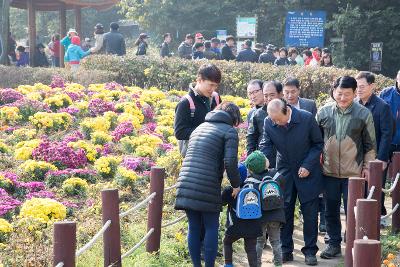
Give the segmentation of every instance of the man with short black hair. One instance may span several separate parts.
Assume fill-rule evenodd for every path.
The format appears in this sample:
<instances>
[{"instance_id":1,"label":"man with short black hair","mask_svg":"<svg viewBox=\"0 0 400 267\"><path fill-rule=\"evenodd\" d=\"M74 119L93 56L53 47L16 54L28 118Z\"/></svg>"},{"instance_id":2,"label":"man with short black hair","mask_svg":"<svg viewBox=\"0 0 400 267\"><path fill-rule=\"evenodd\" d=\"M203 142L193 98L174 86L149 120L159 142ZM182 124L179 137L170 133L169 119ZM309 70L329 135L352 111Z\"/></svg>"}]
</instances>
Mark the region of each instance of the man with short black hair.
<instances>
[{"instance_id":1,"label":"man with short black hair","mask_svg":"<svg viewBox=\"0 0 400 267\"><path fill-rule=\"evenodd\" d=\"M174 134L177 140L180 141L180 146L181 154L185 156L186 150L186 145L183 143L187 143L191 134L200 124L204 122L207 113L215 108L221 100L216 91L221 81L221 72L218 67L212 64L204 64L199 69L197 75L196 84L189 86L189 91L187 96L183 97L176 107L175 111ZM190 110L192 105L196 110Z\"/></svg>"},{"instance_id":2,"label":"man with short black hair","mask_svg":"<svg viewBox=\"0 0 400 267\"><path fill-rule=\"evenodd\" d=\"M276 57L274 55L274 46L271 45L267 45L266 51L262 53L259 57L258 63L267 63L274 64Z\"/></svg>"},{"instance_id":3,"label":"man with short black hair","mask_svg":"<svg viewBox=\"0 0 400 267\"><path fill-rule=\"evenodd\" d=\"M226 43L223 47L221 53L222 59L225 60L229 61L231 60L235 60L236 57L235 56L232 51L232 47L233 48L235 43L235 39L232 35L226 37Z\"/></svg>"},{"instance_id":4,"label":"man with short black hair","mask_svg":"<svg viewBox=\"0 0 400 267\"><path fill-rule=\"evenodd\" d=\"M258 61L258 57L256 53L252 49L252 41L250 40L246 40L244 43L244 49L241 51L239 53L236 59L236 61L241 62L256 62Z\"/></svg>"},{"instance_id":5,"label":"man with short black hair","mask_svg":"<svg viewBox=\"0 0 400 267\"><path fill-rule=\"evenodd\" d=\"M353 77L345 76L336 79L332 93L335 102L331 102L322 107L318 112L316 119L324 138L324 145L322 161L322 166L324 177L324 196L326 203L326 209L325 214L327 233L329 237L328 245L319 257L326 259L331 259L341 255L341 240L342 242L341 230L340 209L342 196L345 213L347 213L348 185L348 179L351 177L362 177L368 179L368 162L375 159L376 153L376 144L374 124L372 114L368 109L354 101L357 82Z\"/></svg>"},{"instance_id":6,"label":"man with short black hair","mask_svg":"<svg viewBox=\"0 0 400 267\"><path fill-rule=\"evenodd\" d=\"M106 54L112 54L120 56L122 56L126 54L126 49L125 42L124 38L122 34L118 32L119 27L118 23L114 22L113 21L110 25L110 32L104 34L103 43L103 45L105 49Z\"/></svg>"},{"instance_id":7,"label":"man with short black hair","mask_svg":"<svg viewBox=\"0 0 400 267\"><path fill-rule=\"evenodd\" d=\"M213 51L217 56L216 60L217 59L221 59L221 52L220 48L221 42L219 39L214 37L214 38L211 39L211 51Z\"/></svg>"},{"instance_id":8,"label":"man with short black hair","mask_svg":"<svg viewBox=\"0 0 400 267\"><path fill-rule=\"evenodd\" d=\"M192 52L193 54L192 46L194 38L191 34L187 34L184 41L179 45L178 50L178 54L180 58L188 59L192 59Z\"/></svg>"},{"instance_id":9,"label":"man with short black hair","mask_svg":"<svg viewBox=\"0 0 400 267\"><path fill-rule=\"evenodd\" d=\"M196 43L194 46L195 52L193 54L193 59L196 60L203 59L205 58L204 53L204 44L202 43Z\"/></svg>"},{"instance_id":10,"label":"man with short black hair","mask_svg":"<svg viewBox=\"0 0 400 267\"><path fill-rule=\"evenodd\" d=\"M300 98L300 83L298 79L291 77L284 79L283 86L283 95L287 102L292 106L298 109L306 110L307 111L311 113L315 116L317 112L317 109L315 101L308 99L304 98Z\"/></svg>"},{"instance_id":11,"label":"man with short black hair","mask_svg":"<svg viewBox=\"0 0 400 267\"><path fill-rule=\"evenodd\" d=\"M172 56L170 52L169 44L171 43L172 39L172 35L169 33L165 33L163 36L164 42L162 43L160 51L160 55L162 58L166 57L170 57Z\"/></svg>"},{"instance_id":12,"label":"man with short black hair","mask_svg":"<svg viewBox=\"0 0 400 267\"><path fill-rule=\"evenodd\" d=\"M384 173L382 181L382 186L385 187L386 179L387 167L389 160L390 145L392 141L393 129L393 116L389 105L384 101L374 94L375 88L375 75L368 71L361 71L356 75L357 85L358 104L359 103L371 111L374 120L377 154L377 159L383 162L383 167ZM385 200L385 195L382 191L381 215L386 215ZM387 225L386 221L381 221L381 224L385 226Z\"/></svg>"},{"instance_id":13,"label":"man with short black hair","mask_svg":"<svg viewBox=\"0 0 400 267\"><path fill-rule=\"evenodd\" d=\"M218 58L216 53L214 53L211 49L211 41L205 41L204 44L204 49L205 47L204 54L204 58L208 59L209 60L214 60Z\"/></svg>"}]
</instances>

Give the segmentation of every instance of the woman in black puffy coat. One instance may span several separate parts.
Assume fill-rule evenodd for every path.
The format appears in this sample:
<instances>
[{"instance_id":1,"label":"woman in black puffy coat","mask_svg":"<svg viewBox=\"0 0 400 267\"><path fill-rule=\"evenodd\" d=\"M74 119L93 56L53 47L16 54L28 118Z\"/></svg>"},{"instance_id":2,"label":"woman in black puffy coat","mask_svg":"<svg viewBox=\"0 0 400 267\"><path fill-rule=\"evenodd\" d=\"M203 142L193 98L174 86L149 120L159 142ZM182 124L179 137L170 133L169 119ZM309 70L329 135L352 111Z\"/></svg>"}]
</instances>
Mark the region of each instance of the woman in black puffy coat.
<instances>
[{"instance_id":1,"label":"woman in black puffy coat","mask_svg":"<svg viewBox=\"0 0 400 267\"><path fill-rule=\"evenodd\" d=\"M239 191L240 180L238 169L238 148L239 140L237 131L234 127L240 123L241 119L239 108L234 104L230 102L223 102L212 111L208 113L203 124L196 128L190 137L187 152L179 175L175 209L181 210L185 210L187 215L189 224L188 235L188 245L193 265L196 267L201 266L200 250L201 244L201 229L205 229L203 242L204 246L204 258L206 267L214 267L215 259L217 254L218 240L219 214L222 210L221 186L224 170L226 171L228 178L233 189L232 195L235 197Z\"/></svg>"}]
</instances>

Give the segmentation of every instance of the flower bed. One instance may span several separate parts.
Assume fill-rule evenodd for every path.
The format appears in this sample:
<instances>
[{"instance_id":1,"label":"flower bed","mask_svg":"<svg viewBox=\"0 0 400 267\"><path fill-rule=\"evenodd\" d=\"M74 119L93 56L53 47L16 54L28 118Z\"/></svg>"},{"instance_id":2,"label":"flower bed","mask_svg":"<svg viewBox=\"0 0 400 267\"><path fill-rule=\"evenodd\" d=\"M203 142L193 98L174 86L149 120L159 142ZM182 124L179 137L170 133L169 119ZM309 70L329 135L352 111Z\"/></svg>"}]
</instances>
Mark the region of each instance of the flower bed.
<instances>
[{"instance_id":1,"label":"flower bed","mask_svg":"<svg viewBox=\"0 0 400 267\"><path fill-rule=\"evenodd\" d=\"M13 89L0 89L0 119L0 226L0 267L3 259L5 264L12 262L13 252L21 250L16 262L23 266L31 255L37 256L37 251L43 249L42 257L35 258L35 266L43 266L52 259L46 246L51 248L51 226L56 221L66 219L78 221L78 225L83 225L93 217L100 223L100 189L115 187L120 188L121 200L121 210L129 206L147 193L148 184L150 168L155 165L165 167L170 180L175 178L181 165L181 158L176 146L177 142L173 134L174 109L184 92L175 90L164 92L154 87L145 90L135 86L123 86L116 83L94 84L85 87L78 84L68 84L57 76L50 86L40 84L19 86ZM244 109L248 109L249 105L248 101L239 97L230 97L226 98L235 102ZM87 232L78 232L78 240L86 240L91 235L90 227L83 227ZM240 152L242 155L244 147L242 144Z\"/></svg>"}]
</instances>

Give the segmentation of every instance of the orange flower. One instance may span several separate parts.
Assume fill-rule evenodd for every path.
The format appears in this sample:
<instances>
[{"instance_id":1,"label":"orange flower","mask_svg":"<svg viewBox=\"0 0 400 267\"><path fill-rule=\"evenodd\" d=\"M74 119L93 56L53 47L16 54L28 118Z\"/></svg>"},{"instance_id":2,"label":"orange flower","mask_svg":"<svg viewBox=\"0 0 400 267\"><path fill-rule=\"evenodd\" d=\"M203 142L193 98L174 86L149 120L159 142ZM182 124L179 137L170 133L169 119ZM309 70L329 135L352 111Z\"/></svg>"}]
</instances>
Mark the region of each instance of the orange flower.
<instances>
[{"instance_id":1,"label":"orange flower","mask_svg":"<svg viewBox=\"0 0 400 267\"><path fill-rule=\"evenodd\" d=\"M387 255L387 259L392 260L395 258L395 255L391 253L390 253Z\"/></svg>"},{"instance_id":2,"label":"orange flower","mask_svg":"<svg viewBox=\"0 0 400 267\"><path fill-rule=\"evenodd\" d=\"M387 259L385 259L383 262L384 265L387 265L391 262Z\"/></svg>"}]
</instances>

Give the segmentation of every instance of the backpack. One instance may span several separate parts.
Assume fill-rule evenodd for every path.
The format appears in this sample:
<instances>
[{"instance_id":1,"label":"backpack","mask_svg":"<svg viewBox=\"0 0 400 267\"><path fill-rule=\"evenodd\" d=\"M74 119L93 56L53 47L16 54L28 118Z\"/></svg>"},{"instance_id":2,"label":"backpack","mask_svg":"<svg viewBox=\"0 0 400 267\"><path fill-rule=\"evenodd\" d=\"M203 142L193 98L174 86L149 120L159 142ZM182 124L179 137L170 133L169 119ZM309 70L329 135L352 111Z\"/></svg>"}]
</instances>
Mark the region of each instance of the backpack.
<instances>
[{"instance_id":1,"label":"backpack","mask_svg":"<svg viewBox=\"0 0 400 267\"><path fill-rule=\"evenodd\" d=\"M277 172L273 178L269 176L264 177L262 181L259 186L259 190L261 195L262 210L266 211L279 209L284 208L284 200L283 193L279 184L276 180L276 179L281 175Z\"/></svg>"},{"instance_id":2,"label":"backpack","mask_svg":"<svg viewBox=\"0 0 400 267\"><path fill-rule=\"evenodd\" d=\"M191 118L192 120L194 117L196 107L192 98L188 93L187 95L183 96L181 100L187 99L189 103ZM178 145L180 153L182 157L185 157L187 151L188 145L188 140L178 140ZM218 93L214 92L212 94L212 98L215 100L217 105L221 104L220 103L220 99Z\"/></svg>"},{"instance_id":3,"label":"backpack","mask_svg":"<svg viewBox=\"0 0 400 267\"><path fill-rule=\"evenodd\" d=\"M254 188L252 184L246 184L241 190L238 195L236 199L236 216L241 219L257 219L262 216L260 198L260 194L258 190Z\"/></svg>"}]
</instances>

